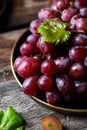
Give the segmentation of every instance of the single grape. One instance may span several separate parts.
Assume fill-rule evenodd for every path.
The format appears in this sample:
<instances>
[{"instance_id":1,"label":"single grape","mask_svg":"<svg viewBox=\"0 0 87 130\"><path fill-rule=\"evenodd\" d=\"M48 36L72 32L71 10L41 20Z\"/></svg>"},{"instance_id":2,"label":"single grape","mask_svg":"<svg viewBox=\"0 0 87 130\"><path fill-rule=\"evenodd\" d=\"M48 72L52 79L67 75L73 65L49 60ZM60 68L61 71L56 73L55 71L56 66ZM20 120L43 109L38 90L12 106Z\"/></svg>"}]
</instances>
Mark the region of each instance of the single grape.
<instances>
[{"instance_id":1,"label":"single grape","mask_svg":"<svg viewBox=\"0 0 87 130\"><path fill-rule=\"evenodd\" d=\"M36 34L29 34L31 35L27 36L26 41L29 42L37 42L40 36L41 35L34 33Z\"/></svg>"},{"instance_id":2,"label":"single grape","mask_svg":"<svg viewBox=\"0 0 87 130\"><path fill-rule=\"evenodd\" d=\"M63 94L67 94L72 92L74 88L74 85L72 80L70 80L70 78L66 75L60 75L62 76L57 76L55 80L56 81L56 85L59 91L63 93Z\"/></svg>"},{"instance_id":3,"label":"single grape","mask_svg":"<svg viewBox=\"0 0 87 130\"><path fill-rule=\"evenodd\" d=\"M68 3L64 0L58 0L58 2L56 4L57 10L62 11L68 7L69 7L69 3Z\"/></svg>"},{"instance_id":4,"label":"single grape","mask_svg":"<svg viewBox=\"0 0 87 130\"><path fill-rule=\"evenodd\" d=\"M53 87L53 79L51 77L44 75L43 75L39 78L38 83L38 85L40 89L44 91L48 91L52 89L51 88Z\"/></svg>"},{"instance_id":5,"label":"single grape","mask_svg":"<svg viewBox=\"0 0 87 130\"><path fill-rule=\"evenodd\" d=\"M25 58L18 67L17 70L17 72L20 76L25 78L33 75L37 73L39 69L39 62L35 59L31 57L27 58Z\"/></svg>"},{"instance_id":6,"label":"single grape","mask_svg":"<svg viewBox=\"0 0 87 130\"><path fill-rule=\"evenodd\" d=\"M69 58L67 57L60 57L58 58L54 61L57 67L57 72L63 73L68 71L71 65L71 62Z\"/></svg>"},{"instance_id":7,"label":"single grape","mask_svg":"<svg viewBox=\"0 0 87 130\"><path fill-rule=\"evenodd\" d=\"M21 56L19 56L15 59L14 63L13 67L14 65L14 69L17 73L17 69L19 65L20 65L23 60L27 58L27 56L19 55Z\"/></svg>"},{"instance_id":8,"label":"single grape","mask_svg":"<svg viewBox=\"0 0 87 130\"><path fill-rule=\"evenodd\" d=\"M20 47L20 52L23 56L24 55L28 56L34 53L38 53L39 51L39 50L36 45L36 42L33 41L29 42L25 41Z\"/></svg>"},{"instance_id":9,"label":"single grape","mask_svg":"<svg viewBox=\"0 0 87 130\"><path fill-rule=\"evenodd\" d=\"M42 21L47 20L45 19L55 18L57 15L57 11L53 10L55 9L49 8L42 8L38 13L38 18Z\"/></svg>"},{"instance_id":10,"label":"single grape","mask_svg":"<svg viewBox=\"0 0 87 130\"><path fill-rule=\"evenodd\" d=\"M54 60L44 60L41 65L41 71L44 75L51 76L55 74L56 70L56 64L52 61Z\"/></svg>"},{"instance_id":11,"label":"single grape","mask_svg":"<svg viewBox=\"0 0 87 130\"><path fill-rule=\"evenodd\" d=\"M61 19L66 22L69 22L74 15L78 13L77 9L69 7L69 8L64 9L61 14Z\"/></svg>"},{"instance_id":12,"label":"single grape","mask_svg":"<svg viewBox=\"0 0 87 130\"><path fill-rule=\"evenodd\" d=\"M37 49L38 47L41 53L45 53L49 54L53 52L53 44L49 42L45 42L43 41L43 37L40 37L37 43Z\"/></svg>"},{"instance_id":13,"label":"single grape","mask_svg":"<svg viewBox=\"0 0 87 130\"><path fill-rule=\"evenodd\" d=\"M74 81L75 87L75 92L81 94L87 94L87 81L83 80L81 81Z\"/></svg>"},{"instance_id":14,"label":"single grape","mask_svg":"<svg viewBox=\"0 0 87 130\"><path fill-rule=\"evenodd\" d=\"M81 18L80 14L77 14L73 16L70 21L71 25L70 27L72 30L76 30L76 21L80 18Z\"/></svg>"},{"instance_id":15,"label":"single grape","mask_svg":"<svg viewBox=\"0 0 87 130\"><path fill-rule=\"evenodd\" d=\"M75 7L79 9L80 8L86 6L87 6L87 0L75 0L74 5Z\"/></svg>"},{"instance_id":16,"label":"single grape","mask_svg":"<svg viewBox=\"0 0 87 130\"><path fill-rule=\"evenodd\" d=\"M87 6L80 9L80 14L82 17L86 17L87 19Z\"/></svg>"},{"instance_id":17,"label":"single grape","mask_svg":"<svg viewBox=\"0 0 87 130\"><path fill-rule=\"evenodd\" d=\"M82 46L76 46L72 47L69 51L69 58L74 61L79 61L84 60L87 54L87 49Z\"/></svg>"},{"instance_id":18,"label":"single grape","mask_svg":"<svg viewBox=\"0 0 87 130\"><path fill-rule=\"evenodd\" d=\"M76 34L73 39L72 42L73 45L78 46L87 46L87 36L84 34Z\"/></svg>"},{"instance_id":19,"label":"single grape","mask_svg":"<svg viewBox=\"0 0 87 130\"><path fill-rule=\"evenodd\" d=\"M80 30L85 31L87 30L87 18L78 18L78 19L75 24L76 28L76 30Z\"/></svg>"},{"instance_id":20,"label":"single grape","mask_svg":"<svg viewBox=\"0 0 87 130\"><path fill-rule=\"evenodd\" d=\"M62 95L59 91L55 90L57 91L50 91L46 92L46 99L47 103L57 106L58 105L62 102Z\"/></svg>"},{"instance_id":21,"label":"single grape","mask_svg":"<svg viewBox=\"0 0 87 130\"><path fill-rule=\"evenodd\" d=\"M23 83L22 89L25 94L34 95L34 93L36 93L39 88L38 86L38 82L39 76L31 76L33 77L26 78Z\"/></svg>"},{"instance_id":22,"label":"single grape","mask_svg":"<svg viewBox=\"0 0 87 130\"><path fill-rule=\"evenodd\" d=\"M75 62L77 63L74 63L71 67L69 71L69 75L73 78L75 79L79 79L83 77L84 77L85 73L86 73L86 69L83 63Z\"/></svg>"},{"instance_id":23,"label":"single grape","mask_svg":"<svg viewBox=\"0 0 87 130\"><path fill-rule=\"evenodd\" d=\"M38 19L34 19L36 20L32 20L29 26L29 31L30 29L31 33L36 34L34 33L38 33L38 28L41 24L42 22Z\"/></svg>"}]
</instances>

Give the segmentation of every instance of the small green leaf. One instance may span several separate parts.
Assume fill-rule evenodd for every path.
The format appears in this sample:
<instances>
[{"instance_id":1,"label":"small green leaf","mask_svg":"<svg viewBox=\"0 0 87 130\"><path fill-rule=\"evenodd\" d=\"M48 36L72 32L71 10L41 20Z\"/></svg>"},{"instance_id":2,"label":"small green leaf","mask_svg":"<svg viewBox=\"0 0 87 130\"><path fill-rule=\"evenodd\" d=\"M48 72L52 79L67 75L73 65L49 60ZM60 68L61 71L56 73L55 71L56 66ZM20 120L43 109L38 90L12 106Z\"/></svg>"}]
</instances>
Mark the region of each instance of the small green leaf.
<instances>
[{"instance_id":1,"label":"small green leaf","mask_svg":"<svg viewBox=\"0 0 87 130\"><path fill-rule=\"evenodd\" d=\"M55 43L53 42L57 43L61 42L65 42L69 39L71 32L66 30L66 27L70 25L71 24L59 21L52 19L48 19L45 21L39 26L38 30L39 34L40 32L42 36L43 34L44 38L43 40L46 42L50 42Z\"/></svg>"},{"instance_id":2,"label":"small green leaf","mask_svg":"<svg viewBox=\"0 0 87 130\"><path fill-rule=\"evenodd\" d=\"M23 125L24 122L23 119L12 107L8 107L3 117L2 118L0 126L0 130L14 130L22 125Z\"/></svg>"}]
</instances>

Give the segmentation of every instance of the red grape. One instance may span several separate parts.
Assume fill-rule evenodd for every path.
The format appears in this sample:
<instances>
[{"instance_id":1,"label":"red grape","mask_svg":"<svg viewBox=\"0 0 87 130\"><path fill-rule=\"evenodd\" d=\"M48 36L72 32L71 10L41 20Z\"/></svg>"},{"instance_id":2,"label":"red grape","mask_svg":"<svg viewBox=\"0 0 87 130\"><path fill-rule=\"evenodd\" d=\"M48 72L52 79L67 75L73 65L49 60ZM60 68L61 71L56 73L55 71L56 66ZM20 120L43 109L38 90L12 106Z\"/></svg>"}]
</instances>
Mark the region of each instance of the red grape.
<instances>
[{"instance_id":1,"label":"red grape","mask_svg":"<svg viewBox=\"0 0 87 130\"><path fill-rule=\"evenodd\" d=\"M80 61L85 59L85 58L87 54L87 49L86 49L82 46L74 46L76 47L72 47L69 51L69 56L71 60L75 61L79 61L80 59Z\"/></svg>"},{"instance_id":2,"label":"red grape","mask_svg":"<svg viewBox=\"0 0 87 130\"><path fill-rule=\"evenodd\" d=\"M53 76L51 75L55 74L56 70L56 64L51 60L44 60L41 65L41 72L46 75L49 76Z\"/></svg>"},{"instance_id":3,"label":"red grape","mask_svg":"<svg viewBox=\"0 0 87 130\"><path fill-rule=\"evenodd\" d=\"M85 80L81 81L76 81L74 82L75 86L75 91L80 94L87 94L87 81L83 81Z\"/></svg>"},{"instance_id":4,"label":"red grape","mask_svg":"<svg viewBox=\"0 0 87 130\"><path fill-rule=\"evenodd\" d=\"M22 89L25 94L34 95L34 93L36 93L39 88L38 85L38 81L39 77L37 76L31 76L33 77L26 78L23 83Z\"/></svg>"},{"instance_id":5,"label":"red grape","mask_svg":"<svg viewBox=\"0 0 87 130\"><path fill-rule=\"evenodd\" d=\"M43 21L44 20L49 19L47 18L51 19L49 18L55 18L57 16L57 12L51 8L42 8L38 13L38 18Z\"/></svg>"},{"instance_id":6,"label":"red grape","mask_svg":"<svg viewBox=\"0 0 87 130\"><path fill-rule=\"evenodd\" d=\"M45 42L43 41L43 37L40 37L37 43L37 49L38 47L41 53L45 53L49 54L53 52L53 44L49 42Z\"/></svg>"},{"instance_id":7,"label":"red grape","mask_svg":"<svg viewBox=\"0 0 87 130\"><path fill-rule=\"evenodd\" d=\"M73 45L82 46L87 46L87 36L84 34L76 34L73 39L72 41Z\"/></svg>"},{"instance_id":8,"label":"red grape","mask_svg":"<svg viewBox=\"0 0 87 130\"><path fill-rule=\"evenodd\" d=\"M66 22L69 22L74 15L78 13L77 9L76 9L69 7L70 8L66 8L66 9L62 11L61 15L61 19Z\"/></svg>"},{"instance_id":9,"label":"red grape","mask_svg":"<svg viewBox=\"0 0 87 130\"><path fill-rule=\"evenodd\" d=\"M37 60L31 57L24 59L19 66L18 65L17 71L20 76L25 78L35 74L38 72L39 68L39 64Z\"/></svg>"},{"instance_id":10,"label":"red grape","mask_svg":"<svg viewBox=\"0 0 87 130\"><path fill-rule=\"evenodd\" d=\"M21 55L17 57L14 62L14 69L17 73L18 66L21 64L22 60L26 59L28 57L26 56Z\"/></svg>"},{"instance_id":11,"label":"red grape","mask_svg":"<svg viewBox=\"0 0 87 130\"><path fill-rule=\"evenodd\" d=\"M51 77L44 75L43 75L39 78L38 82L38 85L40 89L46 91L50 90L53 86L53 79Z\"/></svg>"},{"instance_id":12,"label":"red grape","mask_svg":"<svg viewBox=\"0 0 87 130\"><path fill-rule=\"evenodd\" d=\"M49 91L51 92L46 92L46 98L47 102L53 105L57 105L56 106L60 104L62 100L62 95L57 91Z\"/></svg>"},{"instance_id":13,"label":"red grape","mask_svg":"<svg viewBox=\"0 0 87 130\"><path fill-rule=\"evenodd\" d=\"M62 76L57 76L56 79L56 85L59 91L63 93L63 94L67 94L72 92L74 88L74 83L73 85L72 79L71 81L69 77L65 75L60 75Z\"/></svg>"},{"instance_id":14,"label":"red grape","mask_svg":"<svg viewBox=\"0 0 87 130\"><path fill-rule=\"evenodd\" d=\"M41 22L39 19L34 19L36 20L31 21L29 28L29 30L33 33L38 33L38 27L40 26Z\"/></svg>"},{"instance_id":15,"label":"red grape","mask_svg":"<svg viewBox=\"0 0 87 130\"><path fill-rule=\"evenodd\" d=\"M86 69L84 65L84 64L77 62L78 63L74 63L71 67L69 71L70 76L73 78L78 79L84 77L85 73L86 73Z\"/></svg>"},{"instance_id":16,"label":"red grape","mask_svg":"<svg viewBox=\"0 0 87 130\"><path fill-rule=\"evenodd\" d=\"M58 72L62 73L61 72L63 73L69 70L69 69L71 65L71 63L68 57L60 57L56 59L55 62L55 63L57 67L57 72Z\"/></svg>"}]
</instances>

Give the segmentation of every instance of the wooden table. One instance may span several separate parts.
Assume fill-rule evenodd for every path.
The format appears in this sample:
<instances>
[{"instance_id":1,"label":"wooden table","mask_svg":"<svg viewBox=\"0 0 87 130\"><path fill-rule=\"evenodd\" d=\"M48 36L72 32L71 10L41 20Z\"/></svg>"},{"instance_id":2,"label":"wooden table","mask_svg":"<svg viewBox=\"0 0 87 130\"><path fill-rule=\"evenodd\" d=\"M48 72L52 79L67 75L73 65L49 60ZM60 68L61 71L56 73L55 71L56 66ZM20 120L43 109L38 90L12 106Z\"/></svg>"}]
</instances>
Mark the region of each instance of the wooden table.
<instances>
[{"instance_id":1,"label":"wooden table","mask_svg":"<svg viewBox=\"0 0 87 130\"><path fill-rule=\"evenodd\" d=\"M4 111L6 110L8 106L10 106L14 107L15 110L22 115L26 123L25 126L25 130L42 130L41 121L42 118L47 115L53 115L57 117L58 117L62 124L65 128L67 130L87 130L87 116L77 116L60 113L50 109L36 102L32 99L23 93L21 89L18 84L14 78L11 70L10 61L10 57L12 48L15 42L26 29L27 28L21 28L23 29L10 30L12 31L1 33L0 36L0 109Z\"/></svg>"}]
</instances>

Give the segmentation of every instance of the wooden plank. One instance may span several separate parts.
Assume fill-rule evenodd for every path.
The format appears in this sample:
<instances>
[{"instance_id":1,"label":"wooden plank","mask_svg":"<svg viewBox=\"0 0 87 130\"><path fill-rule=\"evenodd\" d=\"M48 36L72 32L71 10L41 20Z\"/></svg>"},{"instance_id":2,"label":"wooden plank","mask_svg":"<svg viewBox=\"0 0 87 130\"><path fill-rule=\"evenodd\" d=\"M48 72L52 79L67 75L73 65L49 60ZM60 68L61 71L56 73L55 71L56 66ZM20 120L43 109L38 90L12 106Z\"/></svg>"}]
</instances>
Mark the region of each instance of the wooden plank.
<instances>
[{"instance_id":1,"label":"wooden plank","mask_svg":"<svg viewBox=\"0 0 87 130\"><path fill-rule=\"evenodd\" d=\"M26 28L18 30L5 33L0 34L0 82L2 82L13 79L14 78L11 70L10 61L11 51L13 46L20 36L21 34L22 36L22 33L26 31Z\"/></svg>"},{"instance_id":2,"label":"wooden plank","mask_svg":"<svg viewBox=\"0 0 87 130\"><path fill-rule=\"evenodd\" d=\"M8 81L9 82L0 83L0 109L4 111L6 111L6 108L9 106L15 107L13 108L19 113L21 114L24 119L26 124L25 126L25 130L42 130L41 120L44 116L49 115L53 115L57 117L58 117L58 118L61 122L65 129L66 130L87 130L87 117L85 116L74 116L66 114L62 114L58 112L56 112L48 108L47 107L40 104L35 101L28 96L23 93L21 88L18 85L15 80L11 80L10 82Z\"/></svg>"}]
</instances>

